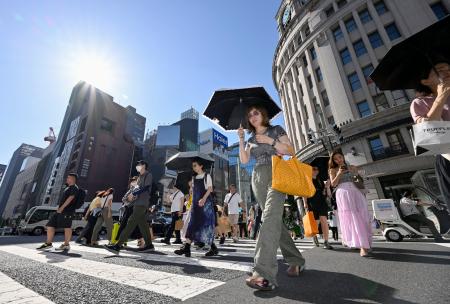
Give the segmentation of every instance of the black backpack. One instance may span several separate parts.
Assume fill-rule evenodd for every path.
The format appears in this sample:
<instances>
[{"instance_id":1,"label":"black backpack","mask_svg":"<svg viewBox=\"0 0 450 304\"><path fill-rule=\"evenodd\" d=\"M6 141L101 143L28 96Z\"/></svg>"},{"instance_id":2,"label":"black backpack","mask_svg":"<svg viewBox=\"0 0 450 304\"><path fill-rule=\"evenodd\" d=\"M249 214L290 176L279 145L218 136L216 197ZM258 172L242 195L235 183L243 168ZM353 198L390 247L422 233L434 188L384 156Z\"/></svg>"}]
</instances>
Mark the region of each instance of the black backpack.
<instances>
[{"instance_id":1,"label":"black backpack","mask_svg":"<svg viewBox=\"0 0 450 304\"><path fill-rule=\"evenodd\" d=\"M78 191L77 195L75 199L75 205L74 203L75 209L79 209L80 208L84 205L86 194L85 190L81 189L83 188L78 187Z\"/></svg>"}]
</instances>

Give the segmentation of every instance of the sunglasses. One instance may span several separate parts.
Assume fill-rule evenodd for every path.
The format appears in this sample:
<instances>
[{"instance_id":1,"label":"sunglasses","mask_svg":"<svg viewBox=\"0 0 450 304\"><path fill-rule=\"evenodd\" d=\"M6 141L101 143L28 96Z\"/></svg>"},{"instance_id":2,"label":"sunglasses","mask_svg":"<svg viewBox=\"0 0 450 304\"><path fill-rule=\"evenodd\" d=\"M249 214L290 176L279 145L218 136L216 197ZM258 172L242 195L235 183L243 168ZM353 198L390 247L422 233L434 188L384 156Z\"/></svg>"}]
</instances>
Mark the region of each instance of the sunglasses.
<instances>
[{"instance_id":1,"label":"sunglasses","mask_svg":"<svg viewBox=\"0 0 450 304\"><path fill-rule=\"evenodd\" d=\"M248 117L249 118L253 117L254 116L259 116L260 114L260 112L256 110L249 112Z\"/></svg>"}]
</instances>

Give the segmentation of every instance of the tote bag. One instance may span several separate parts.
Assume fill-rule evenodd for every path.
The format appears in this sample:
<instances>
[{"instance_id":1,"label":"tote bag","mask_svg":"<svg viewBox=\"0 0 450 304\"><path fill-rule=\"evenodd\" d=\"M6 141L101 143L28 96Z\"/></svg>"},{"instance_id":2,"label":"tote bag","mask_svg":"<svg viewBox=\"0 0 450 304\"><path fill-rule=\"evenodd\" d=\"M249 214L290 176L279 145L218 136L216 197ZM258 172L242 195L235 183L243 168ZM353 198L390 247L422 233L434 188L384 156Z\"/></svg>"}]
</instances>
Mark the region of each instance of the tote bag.
<instances>
[{"instance_id":1,"label":"tote bag","mask_svg":"<svg viewBox=\"0 0 450 304\"><path fill-rule=\"evenodd\" d=\"M303 218L304 233L306 237L312 237L319 233L318 228L318 226L314 217L314 215L312 211L308 211L304 217Z\"/></svg>"},{"instance_id":2,"label":"tote bag","mask_svg":"<svg viewBox=\"0 0 450 304\"><path fill-rule=\"evenodd\" d=\"M416 156L421 155L429 155L446 154L450 153L450 121L427 121L413 125L412 133L414 150Z\"/></svg>"}]
</instances>

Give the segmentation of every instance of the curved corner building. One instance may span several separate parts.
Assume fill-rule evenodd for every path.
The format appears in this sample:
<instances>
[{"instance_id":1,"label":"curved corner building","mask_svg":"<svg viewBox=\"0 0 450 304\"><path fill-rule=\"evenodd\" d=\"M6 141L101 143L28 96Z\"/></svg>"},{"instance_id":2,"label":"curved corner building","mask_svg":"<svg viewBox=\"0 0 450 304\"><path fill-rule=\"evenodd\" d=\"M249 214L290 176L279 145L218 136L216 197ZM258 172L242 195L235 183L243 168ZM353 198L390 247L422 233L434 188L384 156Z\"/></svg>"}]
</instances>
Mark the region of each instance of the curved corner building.
<instances>
[{"instance_id":1,"label":"curved corner building","mask_svg":"<svg viewBox=\"0 0 450 304\"><path fill-rule=\"evenodd\" d=\"M411 179L417 171L433 182L434 157L415 157L409 130L413 124L409 111L409 106L415 95L414 90L380 91L368 77L389 49L394 45L447 15L450 9L450 0L283 0L276 15L280 39L275 52L273 66L273 79L282 103L287 131L294 143L300 159L309 161L321 155L327 155L332 148L340 147L350 163L360 166L366 177L366 186L370 192L367 199L390 197L396 198L406 188L411 187ZM330 130L334 124L340 127L344 140L338 145L333 137L321 136L319 142L311 143L308 139L308 131Z\"/></svg>"}]
</instances>

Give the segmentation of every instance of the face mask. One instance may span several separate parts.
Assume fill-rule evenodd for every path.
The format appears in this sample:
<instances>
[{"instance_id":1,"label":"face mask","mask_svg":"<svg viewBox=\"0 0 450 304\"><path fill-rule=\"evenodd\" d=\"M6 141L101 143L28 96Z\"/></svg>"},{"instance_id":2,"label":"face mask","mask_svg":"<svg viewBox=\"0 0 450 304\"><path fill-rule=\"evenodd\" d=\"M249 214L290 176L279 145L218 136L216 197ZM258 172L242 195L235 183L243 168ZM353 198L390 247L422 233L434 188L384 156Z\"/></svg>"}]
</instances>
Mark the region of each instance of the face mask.
<instances>
[{"instance_id":1,"label":"face mask","mask_svg":"<svg viewBox=\"0 0 450 304\"><path fill-rule=\"evenodd\" d=\"M137 167L136 165L136 170L139 172L141 172L142 166L138 165Z\"/></svg>"}]
</instances>

